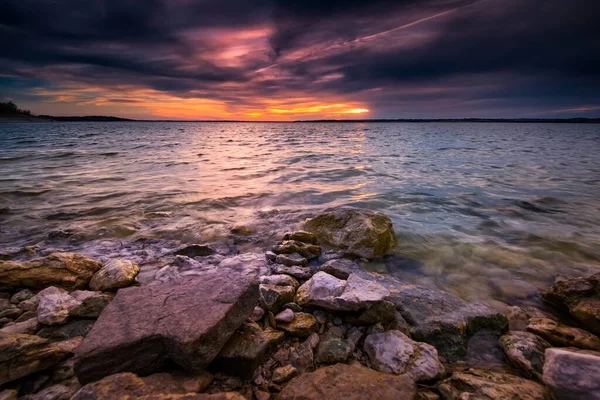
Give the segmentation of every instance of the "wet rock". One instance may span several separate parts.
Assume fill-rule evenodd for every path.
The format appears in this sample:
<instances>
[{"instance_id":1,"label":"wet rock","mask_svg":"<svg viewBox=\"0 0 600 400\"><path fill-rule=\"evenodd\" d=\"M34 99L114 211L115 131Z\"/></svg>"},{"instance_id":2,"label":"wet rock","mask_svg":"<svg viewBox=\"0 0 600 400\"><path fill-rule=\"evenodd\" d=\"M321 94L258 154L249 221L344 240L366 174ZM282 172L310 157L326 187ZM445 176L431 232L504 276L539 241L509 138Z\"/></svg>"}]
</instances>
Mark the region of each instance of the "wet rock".
<instances>
[{"instance_id":1,"label":"wet rock","mask_svg":"<svg viewBox=\"0 0 600 400\"><path fill-rule=\"evenodd\" d=\"M260 276L260 283L263 284L283 286L292 286L295 288L299 287L298 281L292 277L288 275L283 274L262 276Z\"/></svg>"},{"instance_id":2,"label":"wet rock","mask_svg":"<svg viewBox=\"0 0 600 400\"><path fill-rule=\"evenodd\" d=\"M581 329L567 326L547 318L532 318L526 330L543 338L555 346L574 347L585 349L600 351L600 338L592 334Z\"/></svg>"},{"instance_id":3,"label":"wet rock","mask_svg":"<svg viewBox=\"0 0 600 400\"><path fill-rule=\"evenodd\" d=\"M18 304L35 296L35 292L29 289L25 289L16 293L11 297L10 302L13 304Z\"/></svg>"},{"instance_id":4,"label":"wet rock","mask_svg":"<svg viewBox=\"0 0 600 400\"><path fill-rule=\"evenodd\" d=\"M292 310L288 309L284 309L283 311L276 315L275 316L275 321L280 322L287 323L291 322L295 318L295 314Z\"/></svg>"},{"instance_id":5,"label":"wet rock","mask_svg":"<svg viewBox=\"0 0 600 400\"><path fill-rule=\"evenodd\" d=\"M291 254L280 254L276 256L275 263L281 264L287 266L301 266L306 267L308 263L306 258L297 253Z\"/></svg>"},{"instance_id":6,"label":"wet rock","mask_svg":"<svg viewBox=\"0 0 600 400\"><path fill-rule=\"evenodd\" d=\"M58 364L66 357L68 353L59 347L45 339L32 335L0 333L0 385L46 369Z\"/></svg>"},{"instance_id":7,"label":"wet rock","mask_svg":"<svg viewBox=\"0 0 600 400\"><path fill-rule=\"evenodd\" d=\"M543 371L543 380L557 400L577 400L581 399L592 400L596 400L600 399L600 357L600 352L570 348L552 348L546 350L545 356L546 360Z\"/></svg>"},{"instance_id":8,"label":"wet rock","mask_svg":"<svg viewBox=\"0 0 600 400\"><path fill-rule=\"evenodd\" d=\"M264 317L265 313L264 309L258 306L256 307L255 307L251 314L249 318L252 322L256 322L260 320Z\"/></svg>"},{"instance_id":9,"label":"wet rock","mask_svg":"<svg viewBox=\"0 0 600 400\"><path fill-rule=\"evenodd\" d=\"M21 397L20 400L68 400L72 397L75 392L73 389L67 386L58 384L60 385L54 385L44 389L35 394L32 394Z\"/></svg>"},{"instance_id":10,"label":"wet rock","mask_svg":"<svg viewBox=\"0 0 600 400\"><path fill-rule=\"evenodd\" d=\"M131 261L122 259L113 259L104 265L92 278L89 284L91 290L96 291L114 291L121 288L127 287L134 283L136 277L140 271L139 266L135 263Z\"/></svg>"},{"instance_id":11,"label":"wet rock","mask_svg":"<svg viewBox=\"0 0 600 400\"><path fill-rule=\"evenodd\" d=\"M511 364L520 369L525 377L541 381L541 379L544 363L544 354L546 349L552 346L543 339L536 335L528 332L516 331L511 331L504 335L500 339L500 344Z\"/></svg>"},{"instance_id":12,"label":"wet rock","mask_svg":"<svg viewBox=\"0 0 600 400\"><path fill-rule=\"evenodd\" d=\"M36 318L31 318L25 321L20 322L7 326L3 327L0 332L8 333L27 334L35 334L41 327L36 315Z\"/></svg>"},{"instance_id":13,"label":"wet rock","mask_svg":"<svg viewBox=\"0 0 600 400\"><path fill-rule=\"evenodd\" d=\"M270 266L271 273L276 274L282 274L289 275L295 278L303 280L309 279L313 275L312 270L308 267L300 267L298 266L290 267L280 264L274 264Z\"/></svg>"},{"instance_id":14,"label":"wet rock","mask_svg":"<svg viewBox=\"0 0 600 400\"><path fill-rule=\"evenodd\" d=\"M293 336L302 337L308 337L312 333L318 331L318 324L316 320L313 315L306 313L301 312L295 314L295 318L291 322L278 324L278 327L283 330L287 333Z\"/></svg>"},{"instance_id":15,"label":"wet rock","mask_svg":"<svg viewBox=\"0 0 600 400\"><path fill-rule=\"evenodd\" d=\"M350 254L369 259L390 254L396 246L396 238L391 220L385 214L363 209L344 208L321 214L307 221L304 226L306 230L315 234L319 241Z\"/></svg>"},{"instance_id":16,"label":"wet rock","mask_svg":"<svg viewBox=\"0 0 600 400\"><path fill-rule=\"evenodd\" d=\"M41 291L38 295L39 299L39 305L37 310L38 320L41 323L45 325L57 325L66 323L72 310L73 310L82 304L63 290L53 287Z\"/></svg>"},{"instance_id":17,"label":"wet rock","mask_svg":"<svg viewBox=\"0 0 600 400\"><path fill-rule=\"evenodd\" d=\"M561 309L569 312L578 322L583 328L600 335L600 273L597 273L587 278L576 278L559 281L547 290L541 293L541 297L545 300Z\"/></svg>"},{"instance_id":18,"label":"wet rock","mask_svg":"<svg viewBox=\"0 0 600 400\"><path fill-rule=\"evenodd\" d=\"M198 257L204 257L212 255L216 253L216 251L210 247L205 245L193 244L194 245L189 245L177 250L172 254L177 255L181 255L186 256L191 258Z\"/></svg>"},{"instance_id":19,"label":"wet rock","mask_svg":"<svg viewBox=\"0 0 600 400\"><path fill-rule=\"evenodd\" d=\"M316 354L316 362L324 364L331 364L342 363L347 361L354 347L346 340L335 337L330 337L320 342Z\"/></svg>"},{"instance_id":20,"label":"wet rock","mask_svg":"<svg viewBox=\"0 0 600 400\"><path fill-rule=\"evenodd\" d=\"M319 306L334 311L351 311L355 310L366 309L385 299L390 293L387 289L375 282L369 281L361 278L355 274L351 274L346 282L324 272L319 272L299 288L296 295L296 302L301 305L306 305Z\"/></svg>"},{"instance_id":21,"label":"wet rock","mask_svg":"<svg viewBox=\"0 0 600 400\"><path fill-rule=\"evenodd\" d=\"M78 306L70 310L70 316L82 318L97 318L114 297L112 296L101 292L87 291L76 291L69 293L73 298L80 303Z\"/></svg>"},{"instance_id":22,"label":"wet rock","mask_svg":"<svg viewBox=\"0 0 600 400\"><path fill-rule=\"evenodd\" d=\"M153 372L167 360L171 360L190 371L200 371L213 360L238 327L249 317L258 301L258 285L256 281L247 278L243 275L226 270L207 274L199 279L191 279L185 282L175 282L121 289L99 318L82 344L76 351L77 359L75 370L81 383L85 383L99 379L111 373L129 371L145 374Z\"/></svg>"},{"instance_id":23,"label":"wet rock","mask_svg":"<svg viewBox=\"0 0 600 400\"><path fill-rule=\"evenodd\" d=\"M280 384L288 381L298 375L298 370L290 365L288 365L283 367L277 368L273 371L273 375L272 378L273 382Z\"/></svg>"},{"instance_id":24,"label":"wet rock","mask_svg":"<svg viewBox=\"0 0 600 400\"><path fill-rule=\"evenodd\" d=\"M316 236L312 233L305 231L296 231L294 232L289 232L284 235L283 240L292 240L299 241L305 243L317 245L318 244L318 240Z\"/></svg>"},{"instance_id":25,"label":"wet rock","mask_svg":"<svg viewBox=\"0 0 600 400\"><path fill-rule=\"evenodd\" d=\"M360 269L360 265L353 261L348 259L334 259L324 263L319 267L319 271L322 271L336 277L336 278L346 280L353 271Z\"/></svg>"},{"instance_id":26,"label":"wet rock","mask_svg":"<svg viewBox=\"0 0 600 400\"><path fill-rule=\"evenodd\" d=\"M317 399L334 399L357 400L371 399L388 400L412 400L416 393L416 386L413 380L405 375L394 375L377 372L357 364L348 365L344 364L338 364L318 369L311 373L306 373L293 379L284 387L279 396L278 400Z\"/></svg>"},{"instance_id":27,"label":"wet rock","mask_svg":"<svg viewBox=\"0 0 600 400\"><path fill-rule=\"evenodd\" d=\"M439 377L444 374L444 368L438 359L438 355L436 349L432 346L425 343L415 342L399 331L388 331L383 333L371 334L365 340L364 345L364 349L369 358L374 369L383 372L398 374L407 374L412 377L415 381L422 381L431 380Z\"/></svg>"},{"instance_id":28,"label":"wet rock","mask_svg":"<svg viewBox=\"0 0 600 400\"><path fill-rule=\"evenodd\" d=\"M229 270L234 273L240 274L248 279L255 279L260 276L266 275L269 271L264 255L261 253L245 253L223 259L218 265L218 270Z\"/></svg>"},{"instance_id":29,"label":"wet rock","mask_svg":"<svg viewBox=\"0 0 600 400\"><path fill-rule=\"evenodd\" d=\"M81 289L87 285L94 273L102 267L101 263L85 256L73 253L53 253L47 257L22 263L9 261L0 261L0 287L20 287L43 288L51 286L55 286L70 290Z\"/></svg>"},{"instance_id":30,"label":"wet rock","mask_svg":"<svg viewBox=\"0 0 600 400\"><path fill-rule=\"evenodd\" d=\"M255 370L265 359L266 353L271 344L267 337L257 324L244 323L231 337L211 364L211 367L218 371L222 371L230 375L238 376L247 379L251 378Z\"/></svg>"},{"instance_id":31,"label":"wet rock","mask_svg":"<svg viewBox=\"0 0 600 400\"><path fill-rule=\"evenodd\" d=\"M259 300L260 305L265 309L271 311L276 312L281 309L282 305L294 300L295 290L293 286L283 286L275 285L261 284L259 288L260 295Z\"/></svg>"},{"instance_id":32,"label":"wet rock","mask_svg":"<svg viewBox=\"0 0 600 400\"><path fill-rule=\"evenodd\" d=\"M53 341L58 340L64 340L75 337L86 337L94 324L94 320L83 319L72 321L64 325L51 326L45 327L36 334L41 337L46 338Z\"/></svg>"},{"instance_id":33,"label":"wet rock","mask_svg":"<svg viewBox=\"0 0 600 400\"><path fill-rule=\"evenodd\" d=\"M321 249L318 245L309 244L294 240L284 240L274 246L272 250L276 255L285 254L292 254L296 253L305 258L309 260L316 258L321 254Z\"/></svg>"},{"instance_id":34,"label":"wet rock","mask_svg":"<svg viewBox=\"0 0 600 400\"><path fill-rule=\"evenodd\" d=\"M550 400L549 392L542 385L513 375L497 372L478 369L469 369L468 371L462 372L454 372L451 377L441 382L437 388L443 400L482 399L548 400Z\"/></svg>"}]
</instances>

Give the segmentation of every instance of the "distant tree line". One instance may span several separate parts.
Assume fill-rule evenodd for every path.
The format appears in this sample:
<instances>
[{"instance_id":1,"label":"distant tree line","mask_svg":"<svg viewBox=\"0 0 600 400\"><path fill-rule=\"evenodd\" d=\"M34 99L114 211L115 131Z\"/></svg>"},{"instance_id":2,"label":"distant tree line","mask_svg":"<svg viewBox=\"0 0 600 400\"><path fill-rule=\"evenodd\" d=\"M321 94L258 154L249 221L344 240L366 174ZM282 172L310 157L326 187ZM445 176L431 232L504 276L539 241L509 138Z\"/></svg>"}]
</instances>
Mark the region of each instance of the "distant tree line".
<instances>
[{"instance_id":1,"label":"distant tree line","mask_svg":"<svg viewBox=\"0 0 600 400\"><path fill-rule=\"evenodd\" d=\"M32 115L30 111L29 110L25 110L19 109L17 105L12 101L7 101L9 102L0 102L0 115L5 116L30 116Z\"/></svg>"}]
</instances>

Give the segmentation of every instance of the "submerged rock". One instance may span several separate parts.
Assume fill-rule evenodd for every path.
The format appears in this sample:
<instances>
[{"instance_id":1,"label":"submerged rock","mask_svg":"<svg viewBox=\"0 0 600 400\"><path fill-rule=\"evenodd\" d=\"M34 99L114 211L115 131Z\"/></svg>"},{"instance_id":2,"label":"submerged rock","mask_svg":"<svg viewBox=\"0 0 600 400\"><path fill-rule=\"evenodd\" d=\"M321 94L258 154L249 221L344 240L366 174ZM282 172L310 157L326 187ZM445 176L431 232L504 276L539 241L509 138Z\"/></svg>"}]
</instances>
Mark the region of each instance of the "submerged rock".
<instances>
[{"instance_id":1,"label":"submerged rock","mask_svg":"<svg viewBox=\"0 0 600 400\"><path fill-rule=\"evenodd\" d=\"M314 372L304 374L291 380L283 389L279 395L278 400L321 399L333 399L356 400L374 399L383 400L412 400L416 393L416 386L413 380L405 375L393 375L378 372L357 364L348 365L344 364L337 364L321 368Z\"/></svg>"},{"instance_id":2,"label":"submerged rock","mask_svg":"<svg viewBox=\"0 0 600 400\"><path fill-rule=\"evenodd\" d=\"M0 385L46 369L58 364L67 356L68 352L57 345L51 343L47 340L36 336L23 334L11 334L0 332Z\"/></svg>"},{"instance_id":3,"label":"submerged rock","mask_svg":"<svg viewBox=\"0 0 600 400\"><path fill-rule=\"evenodd\" d=\"M497 372L478 369L470 369L466 372L454 372L451 377L441 382L437 388L443 400L484 399L544 400L550 400L550 396L545 387L535 382L527 380L523 378L508 374Z\"/></svg>"},{"instance_id":4,"label":"submerged rock","mask_svg":"<svg viewBox=\"0 0 600 400\"><path fill-rule=\"evenodd\" d=\"M552 348L546 350L545 356L546 360L543 371L543 380L557 400L577 400L581 399L592 400L600 400L600 352L570 348Z\"/></svg>"},{"instance_id":5,"label":"submerged rock","mask_svg":"<svg viewBox=\"0 0 600 400\"><path fill-rule=\"evenodd\" d=\"M574 347L593 350L600 351L600 338L588 332L581 329L567 326L553 320L546 318L532 318L527 328L528 331L540 336L552 344L556 346Z\"/></svg>"},{"instance_id":6,"label":"submerged rock","mask_svg":"<svg viewBox=\"0 0 600 400\"><path fill-rule=\"evenodd\" d=\"M349 254L370 259L390 254L396 246L396 237L391 220L385 214L364 209L344 208L321 214L305 222L304 227L307 231L314 233L320 243L324 243L344 251Z\"/></svg>"},{"instance_id":7,"label":"submerged rock","mask_svg":"<svg viewBox=\"0 0 600 400\"><path fill-rule=\"evenodd\" d=\"M544 354L546 349L552 346L543 339L533 333L517 331L511 331L504 335L500 339L500 343L511 364L520 369L524 376L531 379L532 378L541 381L544 363Z\"/></svg>"},{"instance_id":8,"label":"submerged rock","mask_svg":"<svg viewBox=\"0 0 600 400\"><path fill-rule=\"evenodd\" d=\"M120 289L115 298L106 308L82 344L76 351L77 358L75 369L80 382L85 383L99 379L109 374L125 371L145 374L153 372L167 360L171 360L190 371L198 371L207 366L216 356L235 331L251 314L258 301L258 284L242 275L225 270L206 274L200 279Z\"/></svg>"},{"instance_id":9,"label":"submerged rock","mask_svg":"<svg viewBox=\"0 0 600 400\"><path fill-rule=\"evenodd\" d=\"M92 278L89 285L92 290L97 291L112 291L129 286L133 283L140 270L138 265L132 261L120 259L114 259L105 264Z\"/></svg>"},{"instance_id":10,"label":"submerged rock","mask_svg":"<svg viewBox=\"0 0 600 400\"><path fill-rule=\"evenodd\" d=\"M173 252L174 255L181 255L186 256L191 258L198 257L203 257L212 255L217 252L209 246L196 244L192 244L179 249Z\"/></svg>"},{"instance_id":11,"label":"submerged rock","mask_svg":"<svg viewBox=\"0 0 600 400\"><path fill-rule=\"evenodd\" d=\"M81 289L86 286L94 274L102 267L101 263L88 257L79 254L71 253L53 253L46 257L26 262L0 261L0 288L22 287L43 288L54 286L70 290Z\"/></svg>"},{"instance_id":12,"label":"submerged rock","mask_svg":"<svg viewBox=\"0 0 600 400\"><path fill-rule=\"evenodd\" d=\"M373 368L381 372L385 372L397 374L407 374L413 378L416 382L430 380L441 377L445 371L439 360L436 349L431 345L414 341L399 331L388 331L383 333L370 334L365 340L364 345L364 349L370 360Z\"/></svg>"}]
</instances>

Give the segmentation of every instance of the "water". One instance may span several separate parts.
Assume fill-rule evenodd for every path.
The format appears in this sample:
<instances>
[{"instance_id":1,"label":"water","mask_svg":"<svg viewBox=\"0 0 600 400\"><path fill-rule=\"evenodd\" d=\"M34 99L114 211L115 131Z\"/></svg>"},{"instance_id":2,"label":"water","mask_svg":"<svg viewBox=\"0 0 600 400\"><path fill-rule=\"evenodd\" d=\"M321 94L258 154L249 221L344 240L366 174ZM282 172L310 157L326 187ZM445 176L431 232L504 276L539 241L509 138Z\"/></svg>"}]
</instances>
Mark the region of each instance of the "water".
<instances>
[{"instance_id":1,"label":"water","mask_svg":"<svg viewBox=\"0 0 600 400\"><path fill-rule=\"evenodd\" d=\"M262 249L309 216L324 209L346 205L382 211L391 216L400 242L395 255L369 267L416 283L447 290L467 300L481 300L501 309L504 305L538 303L537 291L553 282L555 274L578 276L600 271L600 125L585 124L532 124L392 123L344 124L212 123L0 123L0 248L38 245L40 249L61 249L78 251L102 259L121 256L130 257L144 265L152 265L156 258L182 243L210 243L232 252Z\"/></svg>"}]
</instances>

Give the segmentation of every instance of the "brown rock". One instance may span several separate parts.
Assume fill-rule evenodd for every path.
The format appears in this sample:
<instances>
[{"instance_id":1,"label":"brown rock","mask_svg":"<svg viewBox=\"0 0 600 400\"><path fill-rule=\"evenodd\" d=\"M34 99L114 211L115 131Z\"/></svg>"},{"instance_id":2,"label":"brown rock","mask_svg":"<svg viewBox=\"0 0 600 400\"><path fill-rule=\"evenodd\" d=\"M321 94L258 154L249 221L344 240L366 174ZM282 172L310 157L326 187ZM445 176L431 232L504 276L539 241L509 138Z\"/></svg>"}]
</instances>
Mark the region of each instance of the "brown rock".
<instances>
[{"instance_id":1,"label":"brown rock","mask_svg":"<svg viewBox=\"0 0 600 400\"><path fill-rule=\"evenodd\" d=\"M310 373L306 373L290 381L280 393L279 400L335 399L354 400L412 400L416 393L416 385L407 375L395 375L380 373L357 364L350 365L342 364L337 364L322 368Z\"/></svg>"},{"instance_id":2,"label":"brown rock","mask_svg":"<svg viewBox=\"0 0 600 400\"><path fill-rule=\"evenodd\" d=\"M290 232L285 234L283 238L283 240L294 240L299 241L305 243L317 245L318 243L317 237L312 233L304 231L296 231L294 232Z\"/></svg>"},{"instance_id":3,"label":"brown rock","mask_svg":"<svg viewBox=\"0 0 600 400\"><path fill-rule=\"evenodd\" d=\"M532 333L519 331L511 331L504 335L500 339L500 344L505 353L512 364L521 370L525 377L541 381L542 372L544 364L544 354L546 349L552 346L540 337Z\"/></svg>"},{"instance_id":4,"label":"brown rock","mask_svg":"<svg viewBox=\"0 0 600 400\"><path fill-rule=\"evenodd\" d=\"M305 313L301 312L295 314L294 320L288 323L282 323L278 324L278 327L283 330L287 333L293 336L304 337L308 337L312 333L318 331L318 323L312 314Z\"/></svg>"},{"instance_id":5,"label":"brown rock","mask_svg":"<svg viewBox=\"0 0 600 400\"><path fill-rule=\"evenodd\" d=\"M169 359L190 371L200 371L213 360L238 327L249 317L258 301L258 284L242 275L227 271L208 272L201 277L184 281L120 289L115 298L106 308L82 344L76 351L77 359L75 370L81 383L85 383L96 380L114 372L129 371L144 374L153 372Z\"/></svg>"},{"instance_id":6,"label":"brown rock","mask_svg":"<svg viewBox=\"0 0 600 400\"><path fill-rule=\"evenodd\" d=\"M575 347L585 349L600 351L600 338L588 332L578 328L570 327L547 318L531 318L527 330L543 338L555 346L570 347Z\"/></svg>"}]
</instances>

